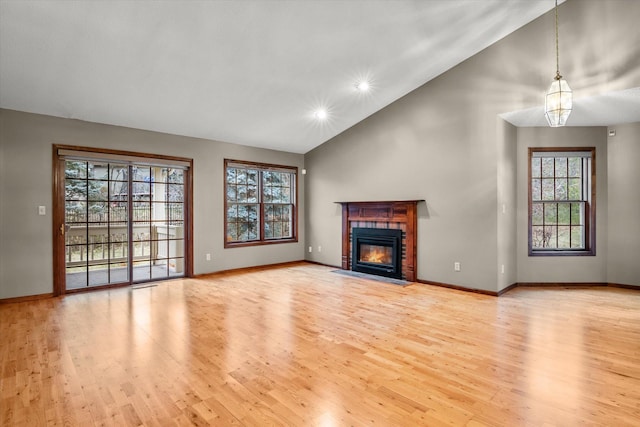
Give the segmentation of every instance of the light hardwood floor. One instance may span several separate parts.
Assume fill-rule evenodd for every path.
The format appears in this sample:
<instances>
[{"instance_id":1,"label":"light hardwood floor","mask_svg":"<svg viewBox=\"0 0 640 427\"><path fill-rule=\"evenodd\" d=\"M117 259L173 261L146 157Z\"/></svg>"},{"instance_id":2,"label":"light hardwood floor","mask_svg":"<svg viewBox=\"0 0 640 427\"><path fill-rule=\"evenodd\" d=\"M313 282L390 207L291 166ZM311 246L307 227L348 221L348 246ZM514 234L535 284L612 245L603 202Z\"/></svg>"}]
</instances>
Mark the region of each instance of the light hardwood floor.
<instances>
[{"instance_id":1,"label":"light hardwood floor","mask_svg":"<svg viewBox=\"0 0 640 427\"><path fill-rule=\"evenodd\" d=\"M165 282L153 287L94 292L32 302L0 305L0 426L70 425L126 425L357 426L452 425L461 426L638 426L640 418L640 291L611 288L518 288L499 298L419 284L404 287L332 273L333 269L305 263L274 269Z\"/></svg>"}]
</instances>

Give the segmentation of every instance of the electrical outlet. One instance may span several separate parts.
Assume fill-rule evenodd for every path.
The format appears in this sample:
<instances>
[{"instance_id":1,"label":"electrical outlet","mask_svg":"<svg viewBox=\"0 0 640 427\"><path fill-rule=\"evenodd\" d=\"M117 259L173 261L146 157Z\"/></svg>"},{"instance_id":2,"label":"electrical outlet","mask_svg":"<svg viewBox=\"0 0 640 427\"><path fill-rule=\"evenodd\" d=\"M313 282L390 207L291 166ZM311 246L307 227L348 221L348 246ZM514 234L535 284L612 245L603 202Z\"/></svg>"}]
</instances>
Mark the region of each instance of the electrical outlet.
<instances>
[{"instance_id":1,"label":"electrical outlet","mask_svg":"<svg viewBox=\"0 0 640 427\"><path fill-rule=\"evenodd\" d=\"M505 267L503 263L501 266L501 273L504 274L505 272Z\"/></svg>"},{"instance_id":2,"label":"electrical outlet","mask_svg":"<svg viewBox=\"0 0 640 427\"><path fill-rule=\"evenodd\" d=\"M311 253L312 253L312 246L309 246L308 248L308 252Z\"/></svg>"},{"instance_id":3,"label":"electrical outlet","mask_svg":"<svg viewBox=\"0 0 640 427\"><path fill-rule=\"evenodd\" d=\"M318 252L321 252L322 250L322 246L318 246Z\"/></svg>"},{"instance_id":4,"label":"electrical outlet","mask_svg":"<svg viewBox=\"0 0 640 427\"><path fill-rule=\"evenodd\" d=\"M207 261L210 261L211 259L211 254L209 253L207 253L206 256L205 255Z\"/></svg>"},{"instance_id":5,"label":"electrical outlet","mask_svg":"<svg viewBox=\"0 0 640 427\"><path fill-rule=\"evenodd\" d=\"M460 262L454 262L454 271L458 272L461 271L461 266Z\"/></svg>"}]
</instances>

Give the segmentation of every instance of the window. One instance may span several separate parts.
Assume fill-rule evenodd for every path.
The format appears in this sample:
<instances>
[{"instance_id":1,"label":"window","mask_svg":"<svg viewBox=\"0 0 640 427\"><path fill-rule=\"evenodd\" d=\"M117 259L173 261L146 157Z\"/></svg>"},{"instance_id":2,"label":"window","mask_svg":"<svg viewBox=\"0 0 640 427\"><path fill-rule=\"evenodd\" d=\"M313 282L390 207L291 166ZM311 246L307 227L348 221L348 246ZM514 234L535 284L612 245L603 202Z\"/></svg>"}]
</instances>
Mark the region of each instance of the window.
<instances>
[{"instance_id":1,"label":"window","mask_svg":"<svg viewBox=\"0 0 640 427\"><path fill-rule=\"evenodd\" d=\"M230 247L272 243L293 242L297 241L297 167L282 166L245 162L225 159L225 247Z\"/></svg>"},{"instance_id":2,"label":"window","mask_svg":"<svg viewBox=\"0 0 640 427\"><path fill-rule=\"evenodd\" d=\"M595 148L529 148L529 255L595 255Z\"/></svg>"}]
</instances>

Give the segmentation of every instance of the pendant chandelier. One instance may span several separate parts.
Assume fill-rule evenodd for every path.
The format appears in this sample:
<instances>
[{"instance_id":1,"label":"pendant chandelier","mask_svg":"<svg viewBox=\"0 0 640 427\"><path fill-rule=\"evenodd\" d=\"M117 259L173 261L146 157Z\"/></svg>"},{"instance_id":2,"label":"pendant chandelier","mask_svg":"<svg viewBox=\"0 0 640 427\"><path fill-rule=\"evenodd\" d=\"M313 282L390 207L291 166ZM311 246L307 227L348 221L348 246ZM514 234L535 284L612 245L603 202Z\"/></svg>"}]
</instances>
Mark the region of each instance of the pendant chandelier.
<instances>
[{"instance_id":1,"label":"pendant chandelier","mask_svg":"<svg viewBox=\"0 0 640 427\"><path fill-rule=\"evenodd\" d=\"M558 2L555 0L555 7L556 55L556 75L547 92L545 98L545 115L550 127L559 127L564 126L572 110L572 92L566 80L561 77L559 70L559 54L558 31Z\"/></svg>"}]
</instances>

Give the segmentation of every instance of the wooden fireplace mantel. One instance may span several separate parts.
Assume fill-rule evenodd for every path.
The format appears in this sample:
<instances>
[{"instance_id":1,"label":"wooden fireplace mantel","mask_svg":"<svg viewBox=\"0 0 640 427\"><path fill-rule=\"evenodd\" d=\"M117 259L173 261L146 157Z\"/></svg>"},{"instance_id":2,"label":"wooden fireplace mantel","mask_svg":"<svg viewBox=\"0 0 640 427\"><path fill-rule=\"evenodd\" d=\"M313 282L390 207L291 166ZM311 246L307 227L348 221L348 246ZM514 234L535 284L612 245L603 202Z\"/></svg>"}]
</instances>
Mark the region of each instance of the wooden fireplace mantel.
<instances>
[{"instance_id":1,"label":"wooden fireplace mantel","mask_svg":"<svg viewBox=\"0 0 640 427\"><path fill-rule=\"evenodd\" d=\"M406 236L404 247L406 258L403 267L403 277L408 281L415 281L417 276L417 255L416 251L417 241L417 204L425 200L405 200L403 201L367 201L339 202L342 206L342 269L349 270L350 266L351 247L350 236L353 222L395 223L405 228Z\"/></svg>"}]
</instances>

